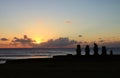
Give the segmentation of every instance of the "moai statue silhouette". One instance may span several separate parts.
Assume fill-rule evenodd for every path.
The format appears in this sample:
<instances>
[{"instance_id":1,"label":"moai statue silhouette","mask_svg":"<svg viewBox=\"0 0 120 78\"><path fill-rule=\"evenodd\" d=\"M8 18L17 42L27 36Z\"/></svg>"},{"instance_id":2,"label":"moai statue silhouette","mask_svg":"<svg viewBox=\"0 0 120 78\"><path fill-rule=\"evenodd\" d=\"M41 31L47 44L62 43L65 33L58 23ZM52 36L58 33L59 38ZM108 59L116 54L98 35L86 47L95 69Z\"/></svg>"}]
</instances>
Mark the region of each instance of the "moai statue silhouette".
<instances>
[{"instance_id":1,"label":"moai statue silhouette","mask_svg":"<svg viewBox=\"0 0 120 78\"><path fill-rule=\"evenodd\" d=\"M102 46L102 55L105 55L103 56L107 55L107 51L106 46Z\"/></svg>"},{"instance_id":2,"label":"moai statue silhouette","mask_svg":"<svg viewBox=\"0 0 120 78\"><path fill-rule=\"evenodd\" d=\"M110 55L112 56L113 55L113 51L111 49L110 51Z\"/></svg>"},{"instance_id":3,"label":"moai statue silhouette","mask_svg":"<svg viewBox=\"0 0 120 78\"><path fill-rule=\"evenodd\" d=\"M86 45L85 50L85 52L87 56L90 55L90 50L89 45Z\"/></svg>"},{"instance_id":4,"label":"moai statue silhouette","mask_svg":"<svg viewBox=\"0 0 120 78\"><path fill-rule=\"evenodd\" d=\"M77 44L76 55L81 55L81 47L82 46L78 45Z\"/></svg>"},{"instance_id":5,"label":"moai statue silhouette","mask_svg":"<svg viewBox=\"0 0 120 78\"><path fill-rule=\"evenodd\" d=\"M94 49L93 47L94 51L94 55L98 55L98 46L95 42L94 44Z\"/></svg>"}]
</instances>

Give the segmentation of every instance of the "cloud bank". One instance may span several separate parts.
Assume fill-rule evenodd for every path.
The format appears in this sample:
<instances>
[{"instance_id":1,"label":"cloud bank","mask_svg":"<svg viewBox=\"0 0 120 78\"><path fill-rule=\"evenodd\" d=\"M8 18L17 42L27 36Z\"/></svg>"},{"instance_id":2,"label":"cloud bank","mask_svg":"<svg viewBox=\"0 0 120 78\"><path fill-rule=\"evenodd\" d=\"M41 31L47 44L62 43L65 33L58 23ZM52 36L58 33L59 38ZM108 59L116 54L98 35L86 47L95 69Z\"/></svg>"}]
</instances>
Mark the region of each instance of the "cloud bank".
<instances>
[{"instance_id":1,"label":"cloud bank","mask_svg":"<svg viewBox=\"0 0 120 78\"><path fill-rule=\"evenodd\" d=\"M113 42L105 42L104 44L109 47L119 47L120 49L120 41L115 41Z\"/></svg>"},{"instance_id":2,"label":"cloud bank","mask_svg":"<svg viewBox=\"0 0 120 78\"><path fill-rule=\"evenodd\" d=\"M8 41L8 39L6 38L1 38L0 40L3 41Z\"/></svg>"},{"instance_id":3,"label":"cloud bank","mask_svg":"<svg viewBox=\"0 0 120 78\"><path fill-rule=\"evenodd\" d=\"M74 46L74 45L78 42L74 40L70 40L70 39L66 37L64 38L65 37L61 37L57 39L54 39L56 40L51 39L46 42L44 42L38 45L37 47L46 48L66 48Z\"/></svg>"},{"instance_id":4,"label":"cloud bank","mask_svg":"<svg viewBox=\"0 0 120 78\"><path fill-rule=\"evenodd\" d=\"M13 45L17 45L28 46L32 46L34 44L32 43L36 41L34 40L33 40L26 35L25 34L23 38L19 38L15 37L13 38L12 43L9 44Z\"/></svg>"},{"instance_id":5,"label":"cloud bank","mask_svg":"<svg viewBox=\"0 0 120 78\"><path fill-rule=\"evenodd\" d=\"M3 43L0 43L0 48L6 48L4 47L10 48L8 47L17 48L76 48L76 45L79 44L82 46L80 47L85 47L86 45L90 45L90 47L93 47L93 44L94 42L81 41L71 40L67 37L60 37L56 39L51 39L45 42L43 42L39 44L37 44L35 40L31 38L30 38L26 35L24 35L23 38L14 37L10 43L6 42L7 41L11 41L7 38L0 38L0 41ZM104 46L109 47L120 47L120 41L117 41L109 42L101 38L99 38L98 41L95 41L98 45L100 47L104 45ZM79 37L82 37L82 35L79 35Z\"/></svg>"}]
</instances>

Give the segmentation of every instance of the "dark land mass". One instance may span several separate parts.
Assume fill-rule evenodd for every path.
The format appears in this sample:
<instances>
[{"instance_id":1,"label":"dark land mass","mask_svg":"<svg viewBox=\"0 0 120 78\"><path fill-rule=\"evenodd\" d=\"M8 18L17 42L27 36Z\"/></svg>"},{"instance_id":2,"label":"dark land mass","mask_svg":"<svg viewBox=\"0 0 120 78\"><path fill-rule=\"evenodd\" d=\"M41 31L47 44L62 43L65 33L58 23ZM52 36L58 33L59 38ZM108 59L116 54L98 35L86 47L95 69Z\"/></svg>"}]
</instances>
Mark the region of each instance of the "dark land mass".
<instances>
[{"instance_id":1,"label":"dark land mass","mask_svg":"<svg viewBox=\"0 0 120 78\"><path fill-rule=\"evenodd\" d=\"M88 44L85 49L86 55L81 55L81 49L80 45L77 45L76 54L77 55L72 55L70 54L62 56L54 56L53 58L35 59L31 59L13 60L6 60L8 61L4 64L1 64L0 67L0 78L113 78L120 77L120 55L113 55L112 50L111 50L109 55L107 55L107 50L105 46L102 47L102 53L100 56L98 53L98 48L97 44L94 44L94 55L90 55L90 51L89 46Z\"/></svg>"},{"instance_id":2,"label":"dark land mass","mask_svg":"<svg viewBox=\"0 0 120 78\"><path fill-rule=\"evenodd\" d=\"M107 56L80 56L74 55L76 56L70 55L66 55L68 56L54 56L54 58L35 59L31 59L13 60L8 60L6 64L1 64L0 67L0 78L49 78L47 77L54 78L90 78L111 78L120 77L120 57L119 55Z\"/></svg>"}]
</instances>

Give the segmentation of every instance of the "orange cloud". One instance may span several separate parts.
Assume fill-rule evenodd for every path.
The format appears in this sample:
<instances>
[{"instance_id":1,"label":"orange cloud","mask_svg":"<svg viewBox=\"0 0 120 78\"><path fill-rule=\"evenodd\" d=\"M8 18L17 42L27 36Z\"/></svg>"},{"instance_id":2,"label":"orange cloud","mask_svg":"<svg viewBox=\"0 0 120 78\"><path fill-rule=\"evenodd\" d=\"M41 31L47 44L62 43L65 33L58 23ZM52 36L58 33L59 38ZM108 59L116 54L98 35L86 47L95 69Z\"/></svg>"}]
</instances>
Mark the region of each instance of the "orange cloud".
<instances>
[{"instance_id":1,"label":"orange cloud","mask_svg":"<svg viewBox=\"0 0 120 78\"><path fill-rule=\"evenodd\" d=\"M3 41L8 41L8 39L6 38L1 38L0 40Z\"/></svg>"}]
</instances>

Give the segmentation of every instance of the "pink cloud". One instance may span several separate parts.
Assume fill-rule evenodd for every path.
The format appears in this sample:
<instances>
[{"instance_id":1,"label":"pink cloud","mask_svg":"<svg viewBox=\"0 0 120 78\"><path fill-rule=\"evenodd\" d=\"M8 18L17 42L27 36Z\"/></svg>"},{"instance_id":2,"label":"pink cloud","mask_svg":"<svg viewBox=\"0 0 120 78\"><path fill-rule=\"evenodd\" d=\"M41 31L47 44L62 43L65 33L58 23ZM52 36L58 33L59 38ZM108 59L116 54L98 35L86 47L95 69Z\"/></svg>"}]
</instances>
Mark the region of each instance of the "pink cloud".
<instances>
[{"instance_id":1,"label":"pink cloud","mask_svg":"<svg viewBox=\"0 0 120 78\"><path fill-rule=\"evenodd\" d=\"M73 22L70 20L66 20L65 23L67 24L71 24Z\"/></svg>"}]
</instances>

